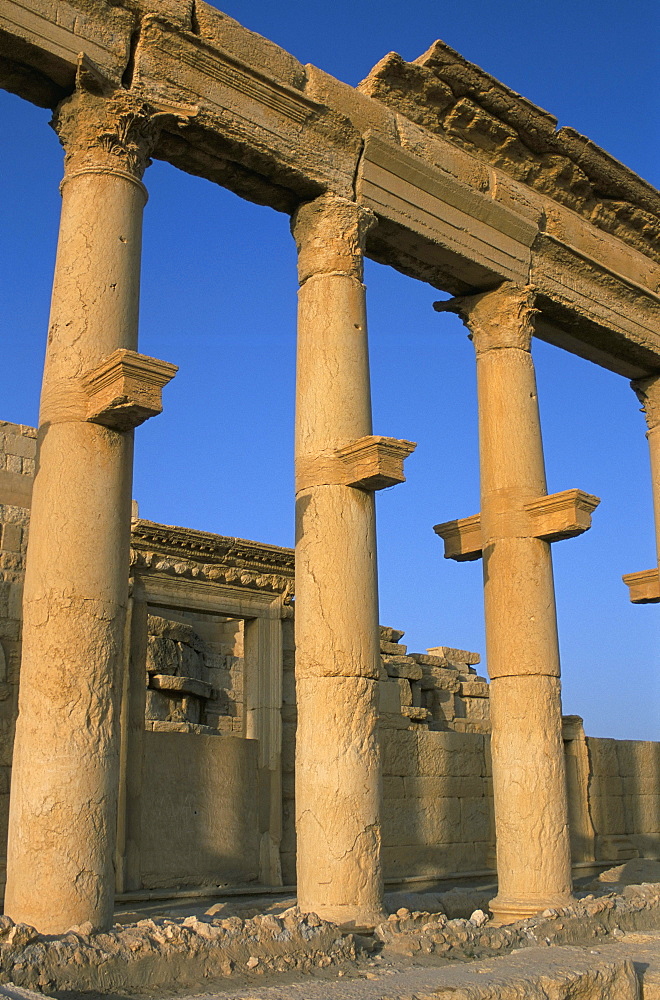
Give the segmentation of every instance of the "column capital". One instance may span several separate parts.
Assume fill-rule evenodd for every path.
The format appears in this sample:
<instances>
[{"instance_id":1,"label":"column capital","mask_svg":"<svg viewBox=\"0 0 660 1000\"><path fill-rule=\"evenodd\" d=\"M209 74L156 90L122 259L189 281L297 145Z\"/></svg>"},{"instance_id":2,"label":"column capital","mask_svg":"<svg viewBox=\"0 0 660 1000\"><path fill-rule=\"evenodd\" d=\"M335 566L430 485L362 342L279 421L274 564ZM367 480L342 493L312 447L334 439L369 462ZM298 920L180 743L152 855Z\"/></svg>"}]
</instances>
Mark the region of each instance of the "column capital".
<instances>
[{"instance_id":1,"label":"column capital","mask_svg":"<svg viewBox=\"0 0 660 1000\"><path fill-rule=\"evenodd\" d=\"M376 217L372 211L356 203L327 192L313 201L301 204L293 214L291 226L299 253L298 272L301 286L308 278L318 274L336 274L347 275L362 281L364 252L367 233L376 224Z\"/></svg>"},{"instance_id":2,"label":"column capital","mask_svg":"<svg viewBox=\"0 0 660 1000\"><path fill-rule=\"evenodd\" d=\"M647 377L638 379L631 381L631 387L642 405L642 410L650 432L660 425L660 374Z\"/></svg>"},{"instance_id":3,"label":"column capital","mask_svg":"<svg viewBox=\"0 0 660 1000\"><path fill-rule=\"evenodd\" d=\"M459 316L470 332L477 354L495 349L516 348L529 352L531 348L531 340L534 330L534 317L539 311L535 306L536 290L532 285L520 286L510 282L504 282L495 289L467 296L458 296L448 300L434 303L433 307L438 312L454 312Z\"/></svg>"},{"instance_id":4,"label":"column capital","mask_svg":"<svg viewBox=\"0 0 660 1000\"><path fill-rule=\"evenodd\" d=\"M65 151L65 184L71 177L85 173L110 173L140 183L163 125L172 118L189 119L197 112L197 108L184 105L156 105L126 91L116 90L109 94L95 93L80 85L73 94L58 105L51 122Z\"/></svg>"}]
</instances>

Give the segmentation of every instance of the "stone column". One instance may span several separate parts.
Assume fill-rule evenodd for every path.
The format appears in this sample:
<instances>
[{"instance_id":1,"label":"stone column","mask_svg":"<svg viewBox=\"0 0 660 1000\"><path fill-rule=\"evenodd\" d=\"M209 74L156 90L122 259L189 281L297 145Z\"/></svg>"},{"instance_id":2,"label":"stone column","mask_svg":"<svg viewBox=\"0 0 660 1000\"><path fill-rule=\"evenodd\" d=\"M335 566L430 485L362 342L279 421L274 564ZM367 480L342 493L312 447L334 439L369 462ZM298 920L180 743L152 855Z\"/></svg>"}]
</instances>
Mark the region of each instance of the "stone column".
<instances>
[{"instance_id":1,"label":"stone column","mask_svg":"<svg viewBox=\"0 0 660 1000\"><path fill-rule=\"evenodd\" d=\"M624 576L624 580L630 587L632 600L636 603L658 603L660 599L660 374L632 381L631 386L635 392L642 406L648 428L647 437L649 448L655 525L656 545L658 568ZM637 587L632 587L635 582Z\"/></svg>"},{"instance_id":2,"label":"stone column","mask_svg":"<svg viewBox=\"0 0 660 1000\"><path fill-rule=\"evenodd\" d=\"M356 204L328 194L298 208L292 226L299 252L299 294L296 423L296 586L295 619L297 706L296 787L298 906L341 924L374 925L383 915L380 814L381 784L377 730L379 657L374 489L378 489L386 450L403 444L372 436L363 260L364 239L375 218ZM402 476L382 481L384 485L403 480ZM405 442L405 454L413 448Z\"/></svg>"},{"instance_id":3,"label":"stone column","mask_svg":"<svg viewBox=\"0 0 660 1000\"><path fill-rule=\"evenodd\" d=\"M53 122L66 152L62 209L41 402L36 476L33 494L23 607L23 642L19 707L13 763L5 912L49 934L89 921L98 929L112 923L118 768L118 703L129 568L133 427L160 408L152 399L176 369L136 354L142 215L147 193L140 179L145 168L153 132L147 110L125 92L107 99L79 91L60 105Z\"/></svg>"},{"instance_id":4,"label":"stone column","mask_svg":"<svg viewBox=\"0 0 660 1000\"><path fill-rule=\"evenodd\" d=\"M441 304L460 315L472 334L477 360L481 484L481 540L483 560L487 656L490 684L493 779L497 844L498 892L490 907L500 923L525 918L547 907L566 905L571 899L571 861L562 731L559 654L550 542L530 532L529 505L547 494L534 367L530 351L535 309L533 291L506 283L493 291Z\"/></svg>"}]
</instances>

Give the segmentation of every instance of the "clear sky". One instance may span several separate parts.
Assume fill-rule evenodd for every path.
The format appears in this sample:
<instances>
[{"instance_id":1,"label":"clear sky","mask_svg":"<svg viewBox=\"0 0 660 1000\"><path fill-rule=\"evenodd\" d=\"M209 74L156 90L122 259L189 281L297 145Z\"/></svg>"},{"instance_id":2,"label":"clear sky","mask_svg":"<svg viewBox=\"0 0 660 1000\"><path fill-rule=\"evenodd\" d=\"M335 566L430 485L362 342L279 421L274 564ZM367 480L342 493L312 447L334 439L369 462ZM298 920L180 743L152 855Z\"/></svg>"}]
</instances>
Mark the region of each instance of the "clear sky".
<instances>
[{"instance_id":1,"label":"clear sky","mask_svg":"<svg viewBox=\"0 0 660 1000\"><path fill-rule=\"evenodd\" d=\"M180 365L180 372L165 393L165 413L137 430L135 494L143 517L283 545L293 544L292 463L296 293L295 256L286 216L246 203L222 189L156 162L145 175L151 198L146 210L140 350ZM291 0L227 0L221 8L245 25L352 85L391 49L413 60L439 37L504 82L598 143L652 183L659 184L658 99L660 18L656 0L550 0L444 3L434 0L337 0L327 5ZM537 341L535 351L550 493L576 486L603 498L590 533L553 546L561 642L565 713L583 715L588 735L660 740L660 606L630 606L620 574L652 567L655 555L645 424L627 380ZM432 312L437 290L367 261L368 294L375 432L418 441L418 450L407 462L408 483L378 494L381 623L404 629L412 651L442 644L484 652L481 565L446 562L432 524L479 510L474 352L458 319ZM58 221L62 153L46 113L0 91L3 240L0 245L0 328L3 333L0 418L35 425Z\"/></svg>"}]
</instances>

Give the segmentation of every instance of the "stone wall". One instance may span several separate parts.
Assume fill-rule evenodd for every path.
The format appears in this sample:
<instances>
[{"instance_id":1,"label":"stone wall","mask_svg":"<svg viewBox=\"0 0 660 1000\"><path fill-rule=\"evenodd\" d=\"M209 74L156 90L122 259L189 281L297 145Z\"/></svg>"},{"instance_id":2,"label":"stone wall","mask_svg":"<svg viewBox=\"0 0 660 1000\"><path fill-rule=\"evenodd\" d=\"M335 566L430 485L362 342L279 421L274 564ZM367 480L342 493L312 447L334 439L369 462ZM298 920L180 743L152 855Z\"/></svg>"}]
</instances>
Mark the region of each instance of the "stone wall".
<instances>
[{"instance_id":1,"label":"stone wall","mask_svg":"<svg viewBox=\"0 0 660 1000\"><path fill-rule=\"evenodd\" d=\"M595 832L597 859L622 860L637 856L657 858L660 854L660 743L650 742L587 738L590 759L589 798L590 810Z\"/></svg>"},{"instance_id":2,"label":"stone wall","mask_svg":"<svg viewBox=\"0 0 660 1000\"><path fill-rule=\"evenodd\" d=\"M393 878L481 871L494 866L494 838L492 792L490 772L489 738L483 734L420 730L403 731L391 730L382 733L384 801L383 816L383 857L385 878Z\"/></svg>"},{"instance_id":3,"label":"stone wall","mask_svg":"<svg viewBox=\"0 0 660 1000\"><path fill-rule=\"evenodd\" d=\"M230 736L158 731L144 733L140 860L142 883L145 888L224 883L243 883L257 880L259 868L258 801L255 793L257 786L257 742L252 740L237 740Z\"/></svg>"},{"instance_id":4,"label":"stone wall","mask_svg":"<svg viewBox=\"0 0 660 1000\"><path fill-rule=\"evenodd\" d=\"M17 713L18 685L20 664L21 610L25 554L27 546L31 485L35 470L36 432L33 428L0 421L0 727L0 845L6 844L11 769L15 721ZM0 878L4 884L5 852L4 845L0 850Z\"/></svg>"},{"instance_id":5,"label":"stone wall","mask_svg":"<svg viewBox=\"0 0 660 1000\"><path fill-rule=\"evenodd\" d=\"M243 664L243 621L224 616L149 607L146 672L147 694L145 719L147 728L156 731L222 732L244 736Z\"/></svg>"}]
</instances>

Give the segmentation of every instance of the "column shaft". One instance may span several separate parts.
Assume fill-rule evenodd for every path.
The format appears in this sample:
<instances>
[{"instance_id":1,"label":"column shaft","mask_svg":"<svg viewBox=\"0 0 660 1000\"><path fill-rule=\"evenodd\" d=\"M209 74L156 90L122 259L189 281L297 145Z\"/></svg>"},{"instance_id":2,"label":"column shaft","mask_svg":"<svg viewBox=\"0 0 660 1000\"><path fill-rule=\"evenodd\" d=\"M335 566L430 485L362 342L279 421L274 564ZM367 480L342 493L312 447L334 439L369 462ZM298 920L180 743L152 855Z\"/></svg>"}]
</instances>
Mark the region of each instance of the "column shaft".
<instances>
[{"instance_id":1,"label":"column shaft","mask_svg":"<svg viewBox=\"0 0 660 1000\"><path fill-rule=\"evenodd\" d=\"M650 460L655 525L657 557L660 572L660 376L655 376L634 381L631 385L642 405L648 427L647 436Z\"/></svg>"},{"instance_id":2,"label":"column shaft","mask_svg":"<svg viewBox=\"0 0 660 1000\"><path fill-rule=\"evenodd\" d=\"M86 421L86 398L81 377L118 348L136 348L142 213L145 197L138 169L119 154L89 141L99 127L100 103L75 95L61 108L58 126L67 154L60 228L42 393L36 478L34 485L24 595L22 656L19 707L13 765L5 909L10 916L52 934L87 921L101 928L112 923L118 768L118 704L125 613L128 593L133 435Z\"/></svg>"},{"instance_id":3,"label":"column shaft","mask_svg":"<svg viewBox=\"0 0 660 1000\"><path fill-rule=\"evenodd\" d=\"M481 488L481 517L487 657L491 683L492 759L497 847L498 893L491 905L495 918L502 922L523 918L549 906L567 904L571 897L571 861L562 731L559 652L550 543L532 536L525 504L547 494L534 367L530 353L533 309L531 291L506 285L497 290L467 300L458 310L472 332L477 358Z\"/></svg>"},{"instance_id":4,"label":"column shaft","mask_svg":"<svg viewBox=\"0 0 660 1000\"><path fill-rule=\"evenodd\" d=\"M380 852L380 760L377 734L378 634L374 493L332 482L332 452L372 432L364 285L362 281L362 241L372 217L354 204L328 196L300 208L293 222L300 254L296 434L296 589L295 620L298 723L296 753L296 811L298 904L340 924L370 925L383 918Z\"/></svg>"}]
</instances>

